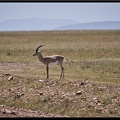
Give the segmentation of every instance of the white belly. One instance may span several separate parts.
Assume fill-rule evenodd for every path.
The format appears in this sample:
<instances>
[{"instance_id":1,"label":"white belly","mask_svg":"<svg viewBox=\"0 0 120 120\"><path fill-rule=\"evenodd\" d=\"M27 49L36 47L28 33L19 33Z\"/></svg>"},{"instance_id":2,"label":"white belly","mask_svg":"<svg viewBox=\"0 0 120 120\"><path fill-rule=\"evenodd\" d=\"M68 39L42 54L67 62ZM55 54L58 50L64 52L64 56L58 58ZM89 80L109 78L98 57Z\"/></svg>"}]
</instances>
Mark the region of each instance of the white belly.
<instances>
[{"instance_id":1,"label":"white belly","mask_svg":"<svg viewBox=\"0 0 120 120\"><path fill-rule=\"evenodd\" d=\"M57 62L52 62L47 65L59 65L59 61L55 61Z\"/></svg>"}]
</instances>

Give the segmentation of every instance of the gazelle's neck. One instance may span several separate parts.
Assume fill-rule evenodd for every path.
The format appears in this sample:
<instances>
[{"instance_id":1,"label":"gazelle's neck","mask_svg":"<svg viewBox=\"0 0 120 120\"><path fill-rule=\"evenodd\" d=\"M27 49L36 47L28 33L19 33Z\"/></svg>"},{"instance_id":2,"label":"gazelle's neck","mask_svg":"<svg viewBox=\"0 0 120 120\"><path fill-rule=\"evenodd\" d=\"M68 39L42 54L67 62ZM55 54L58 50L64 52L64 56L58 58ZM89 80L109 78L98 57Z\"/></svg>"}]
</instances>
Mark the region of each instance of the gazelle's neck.
<instances>
[{"instance_id":1,"label":"gazelle's neck","mask_svg":"<svg viewBox=\"0 0 120 120\"><path fill-rule=\"evenodd\" d=\"M38 51L38 58L44 65L44 60L42 55L41 52Z\"/></svg>"}]
</instances>

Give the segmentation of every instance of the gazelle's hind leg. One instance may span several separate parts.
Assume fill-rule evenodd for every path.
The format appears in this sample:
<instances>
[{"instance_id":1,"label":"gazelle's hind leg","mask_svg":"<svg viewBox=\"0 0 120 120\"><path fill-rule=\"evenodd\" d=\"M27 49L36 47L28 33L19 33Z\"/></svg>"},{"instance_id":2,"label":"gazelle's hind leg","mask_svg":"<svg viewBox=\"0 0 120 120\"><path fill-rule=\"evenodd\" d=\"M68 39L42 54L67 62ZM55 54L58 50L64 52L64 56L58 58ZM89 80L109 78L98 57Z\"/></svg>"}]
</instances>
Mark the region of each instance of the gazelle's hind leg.
<instances>
[{"instance_id":1,"label":"gazelle's hind leg","mask_svg":"<svg viewBox=\"0 0 120 120\"><path fill-rule=\"evenodd\" d=\"M59 62L61 69L61 74L60 79L63 78L64 78L64 67L62 65L64 58L63 56L60 62L59 60Z\"/></svg>"},{"instance_id":2,"label":"gazelle's hind leg","mask_svg":"<svg viewBox=\"0 0 120 120\"><path fill-rule=\"evenodd\" d=\"M64 67L61 66L61 74L60 79L63 78L64 78Z\"/></svg>"}]
</instances>

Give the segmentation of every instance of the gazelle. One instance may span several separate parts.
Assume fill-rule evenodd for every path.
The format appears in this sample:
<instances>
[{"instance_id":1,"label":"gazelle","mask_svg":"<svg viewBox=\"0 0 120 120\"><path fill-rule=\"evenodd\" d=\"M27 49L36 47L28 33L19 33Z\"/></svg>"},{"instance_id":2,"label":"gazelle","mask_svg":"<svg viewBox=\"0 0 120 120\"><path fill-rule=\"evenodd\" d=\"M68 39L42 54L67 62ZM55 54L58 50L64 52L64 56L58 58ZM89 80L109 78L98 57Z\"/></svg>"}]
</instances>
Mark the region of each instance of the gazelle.
<instances>
[{"instance_id":1,"label":"gazelle","mask_svg":"<svg viewBox=\"0 0 120 120\"><path fill-rule=\"evenodd\" d=\"M63 78L64 78L64 67L62 65L64 58L64 56L58 55L47 56L43 57L41 53L43 51L38 51L39 48L44 46L45 45L40 45L40 46L36 48L36 53L32 55L34 56L38 56L38 59L45 65L46 65L47 78L46 79L50 78L49 77L49 65L52 64L60 65L61 69L61 72L60 79Z\"/></svg>"}]
</instances>

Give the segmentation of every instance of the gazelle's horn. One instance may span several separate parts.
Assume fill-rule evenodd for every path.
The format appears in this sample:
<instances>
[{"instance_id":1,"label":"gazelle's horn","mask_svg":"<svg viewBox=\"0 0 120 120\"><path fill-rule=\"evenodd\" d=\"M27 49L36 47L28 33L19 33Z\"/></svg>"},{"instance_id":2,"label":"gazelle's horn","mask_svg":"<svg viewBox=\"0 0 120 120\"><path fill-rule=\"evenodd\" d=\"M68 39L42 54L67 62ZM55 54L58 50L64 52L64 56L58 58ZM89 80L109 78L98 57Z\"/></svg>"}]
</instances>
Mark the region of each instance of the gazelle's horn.
<instances>
[{"instance_id":1,"label":"gazelle's horn","mask_svg":"<svg viewBox=\"0 0 120 120\"><path fill-rule=\"evenodd\" d=\"M40 46L36 48L36 53L37 53L39 48L44 46L46 45L40 45Z\"/></svg>"}]
</instances>

